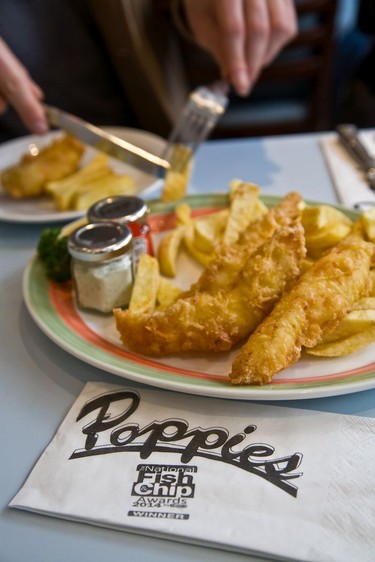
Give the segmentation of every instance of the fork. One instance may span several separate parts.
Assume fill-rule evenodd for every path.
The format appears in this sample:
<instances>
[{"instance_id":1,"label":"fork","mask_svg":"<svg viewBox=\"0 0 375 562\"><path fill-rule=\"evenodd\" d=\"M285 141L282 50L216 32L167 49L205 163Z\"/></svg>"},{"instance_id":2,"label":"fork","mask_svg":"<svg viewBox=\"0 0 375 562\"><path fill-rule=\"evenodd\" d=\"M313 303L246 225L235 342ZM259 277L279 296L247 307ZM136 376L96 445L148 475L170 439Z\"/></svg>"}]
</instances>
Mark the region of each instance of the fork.
<instances>
[{"instance_id":1,"label":"fork","mask_svg":"<svg viewBox=\"0 0 375 562\"><path fill-rule=\"evenodd\" d=\"M199 147L202 142L207 138L221 116L225 111L228 104L228 95L229 86L224 82L216 82L209 86L201 86L192 91L173 130L170 135L163 157L170 162L171 170L181 173L185 171L192 157Z\"/></svg>"}]
</instances>

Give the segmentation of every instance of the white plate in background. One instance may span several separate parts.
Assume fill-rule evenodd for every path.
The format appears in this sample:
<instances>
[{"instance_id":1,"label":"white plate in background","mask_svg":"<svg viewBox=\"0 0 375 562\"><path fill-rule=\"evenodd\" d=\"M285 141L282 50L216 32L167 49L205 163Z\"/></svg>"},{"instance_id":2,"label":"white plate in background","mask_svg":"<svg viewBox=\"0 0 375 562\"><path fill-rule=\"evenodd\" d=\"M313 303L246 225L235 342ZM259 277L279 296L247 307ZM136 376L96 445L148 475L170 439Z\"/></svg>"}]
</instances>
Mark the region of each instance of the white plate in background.
<instances>
[{"instance_id":1,"label":"white plate in background","mask_svg":"<svg viewBox=\"0 0 375 562\"><path fill-rule=\"evenodd\" d=\"M39 223L71 221L83 215L85 211L68 211L64 212L56 210L52 199L46 197L22 199L14 199L5 192L0 182L0 220L21 223ZM35 145L39 148L47 146L56 138L62 135L62 131L55 131L42 136L36 135L30 135L7 142L0 145L0 171L19 162L22 156L30 151L30 145ZM103 127L106 131L115 135L150 152L160 155L165 145L165 140L151 133L137 129L118 127ZM134 178L139 192L148 194L161 186L161 180L157 178L111 157L109 161L112 169L118 173L125 173ZM96 151L93 147L87 147L81 163L87 163L92 157Z\"/></svg>"}]
</instances>

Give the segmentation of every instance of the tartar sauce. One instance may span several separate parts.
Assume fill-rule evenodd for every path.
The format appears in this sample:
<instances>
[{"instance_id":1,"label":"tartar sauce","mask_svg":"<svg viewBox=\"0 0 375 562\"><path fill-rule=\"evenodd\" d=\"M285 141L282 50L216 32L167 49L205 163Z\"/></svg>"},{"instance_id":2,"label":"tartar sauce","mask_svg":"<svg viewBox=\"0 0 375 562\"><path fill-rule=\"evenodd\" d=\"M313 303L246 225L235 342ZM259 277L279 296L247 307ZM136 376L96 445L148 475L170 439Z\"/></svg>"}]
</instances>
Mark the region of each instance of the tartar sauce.
<instances>
[{"instance_id":1,"label":"tartar sauce","mask_svg":"<svg viewBox=\"0 0 375 562\"><path fill-rule=\"evenodd\" d=\"M72 274L77 304L82 308L96 310L106 314L116 308L129 304L133 284L132 261L132 249L133 237L131 231L127 226L111 222L102 222L93 224L87 224L75 230L68 239L68 248L72 258Z\"/></svg>"}]
</instances>

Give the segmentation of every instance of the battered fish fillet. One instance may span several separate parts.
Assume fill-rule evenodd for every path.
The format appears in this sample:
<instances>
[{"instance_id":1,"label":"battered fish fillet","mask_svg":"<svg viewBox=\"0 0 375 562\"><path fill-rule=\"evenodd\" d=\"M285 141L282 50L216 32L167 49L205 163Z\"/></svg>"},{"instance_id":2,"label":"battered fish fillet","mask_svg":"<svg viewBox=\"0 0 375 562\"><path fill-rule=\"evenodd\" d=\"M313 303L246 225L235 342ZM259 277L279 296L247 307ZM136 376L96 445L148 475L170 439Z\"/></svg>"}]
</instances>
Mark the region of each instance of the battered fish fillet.
<instances>
[{"instance_id":1,"label":"battered fish fillet","mask_svg":"<svg viewBox=\"0 0 375 562\"><path fill-rule=\"evenodd\" d=\"M278 302L272 311L258 327L243 347L233 363L230 377L232 384L268 384L275 374L291 365L300 358L302 347L314 347L326 332L334 329L344 316L360 298L367 295L370 289L370 268L375 246L354 236L349 236L314 264Z\"/></svg>"},{"instance_id":2,"label":"battered fish fillet","mask_svg":"<svg viewBox=\"0 0 375 562\"><path fill-rule=\"evenodd\" d=\"M146 355L159 356L189 351L199 351L210 352L229 350L236 343L249 335L270 311L288 284L298 276L300 271L299 266L305 255L305 245L303 229L299 221L296 225L279 228L269 240L265 242L252 258L248 260L238 277L237 283L229 290L220 289L213 292L197 292L190 296L179 298L166 309L148 314L137 313L127 310L116 309L114 313L117 327L121 335L122 340L130 349Z\"/></svg>"},{"instance_id":3,"label":"battered fish fillet","mask_svg":"<svg viewBox=\"0 0 375 562\"><path fill-rule=\"evenodd\" d=\"M289 225L296 221L301 215L301 197L299 193L291 192L277 205L257 221L251 223L247 229L241 236L237 242L231 245L226 245L220 248L210 263L205 269L196 283L184 294L191 295L197 292L206 291L211 292L217 290L231 287L237 280L239 274L251 255L269 238L273 235L277 228Z\"/></svg>"},{"instance_id":4,"label":"battered fish fillet","mask_svg":"<svg viewBox=\"0 0 375 562\"><path fill-rule=\"evenodd\" d=\"M62 138L56 140L50 145L45 148L40 150L39 154L35 156L28 154L24 155L19 163L3 171L1 175L2 186L9 195L17 199L42 196L45 184L50 181L59 180L73 173L77 168L82 155L84 151L84 145L77 139L71 136L67 135Z\"/></svg>"}]
</instances>

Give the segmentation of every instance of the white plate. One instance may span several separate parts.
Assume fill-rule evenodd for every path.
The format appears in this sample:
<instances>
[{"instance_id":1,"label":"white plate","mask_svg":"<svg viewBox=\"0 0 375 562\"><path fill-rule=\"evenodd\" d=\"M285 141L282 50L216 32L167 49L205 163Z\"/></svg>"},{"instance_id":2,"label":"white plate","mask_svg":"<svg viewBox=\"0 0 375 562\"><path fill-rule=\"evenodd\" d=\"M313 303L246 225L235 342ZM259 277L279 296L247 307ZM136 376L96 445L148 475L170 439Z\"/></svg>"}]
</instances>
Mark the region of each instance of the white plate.
<instances>
[{"instance_id":1,"label":"white plate","mask_svg":"<svg viewBox=\"0 0 375 562\"><path fill-rule=\"evenodd\" d=\"M24 280L24 298L28 309L37 324L49 338L72 355L105 371L145 384L177 391L208 396L242 400L285 400L324 397L351 393L375 387L375 343L350 356L332 359L304 356L295 365L276 375L270 385L240 387L231 385L228 377L236 350L226 353L177 355L157 360L131 352L122 344L112 315L105 316L81 311L76 306L70 284L58 285L47 281L43 268L38 259L34 259L25 271ZM173 224L172 207L150 200L150 221L155 237L162 236ZM187 200L196 213L209 212L227 205L228 200L226 195L191 195ZM179 275L174 281L178 287L187 288L199 275L200 268L187 255L181 254L178 266ZM280 199L275 197L262 197L267 206L274 206ZM357 214L353 212L349 215L354 218Z\"/></svg>"},{"instance_id":2,"label":"white plate","mask_svg":"<svg viewBox=\"0 0 375 562\"><path fill-rule=\"evenodd\" d=\"M72 220L83 215L84 211L71 211L63 212L57 211L51 199L47 198L36 198L21 200L13 199L4 192L0 181L0 220L23 223L63 222ZM56 131L43 136L29 135L0 145L0 171L17 163L22 155L30 151L30 145L35 145L40 148L50 144L53 139L62 136L62 132ZM135 129L116 127L104 127L105 130L122 138L150 152L160 155L165 145L165 140L156 135ZM133 177L140 192L149 194L161 186L161 180L110 157L109 161L112 169L118 173L125 173ZM82 162L87 163L92 157L96 151L92 147L87 147Z\"/></svg>"}]
</instances>

